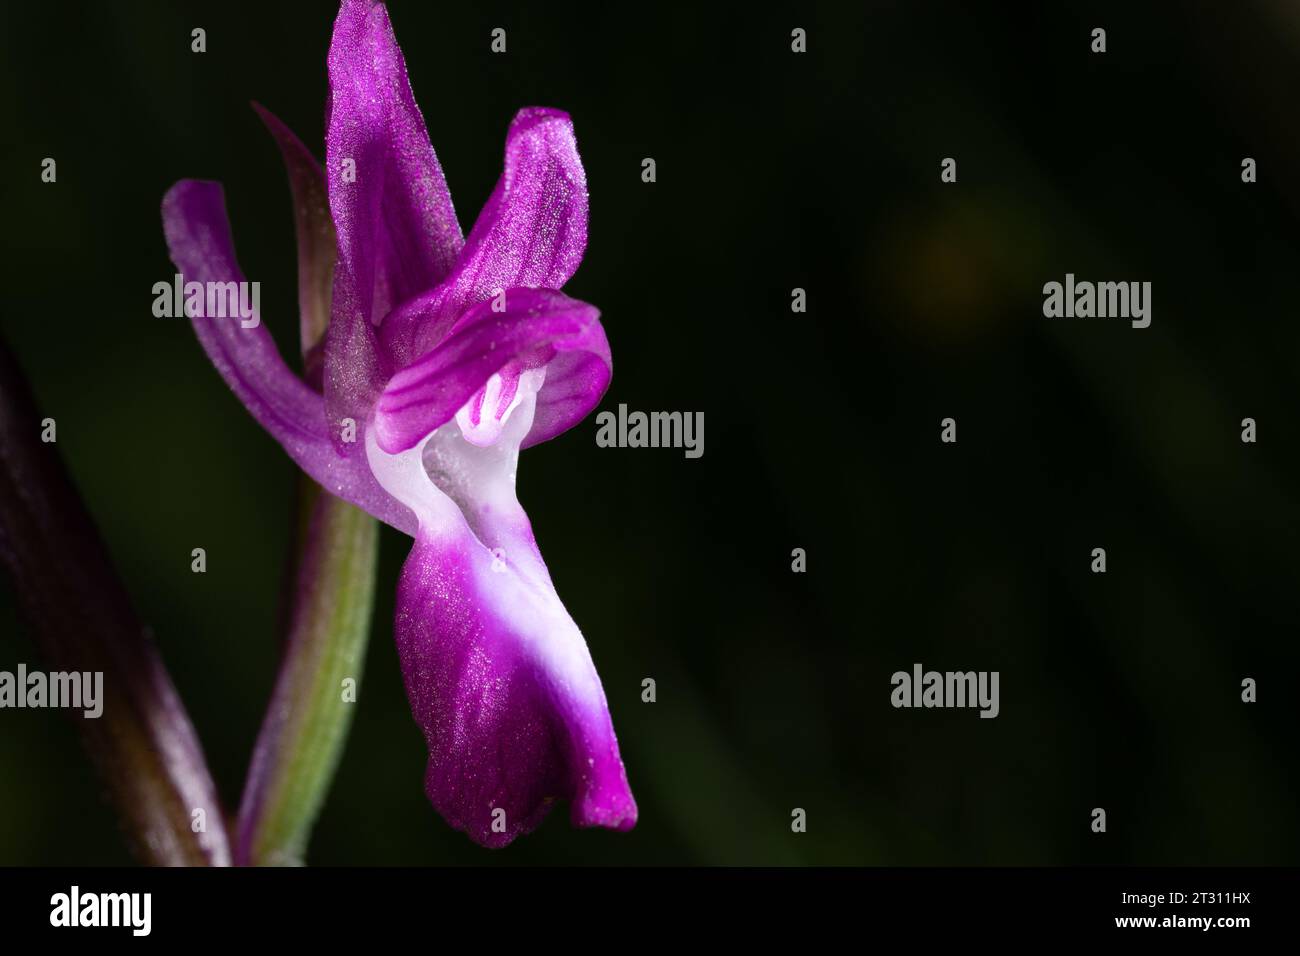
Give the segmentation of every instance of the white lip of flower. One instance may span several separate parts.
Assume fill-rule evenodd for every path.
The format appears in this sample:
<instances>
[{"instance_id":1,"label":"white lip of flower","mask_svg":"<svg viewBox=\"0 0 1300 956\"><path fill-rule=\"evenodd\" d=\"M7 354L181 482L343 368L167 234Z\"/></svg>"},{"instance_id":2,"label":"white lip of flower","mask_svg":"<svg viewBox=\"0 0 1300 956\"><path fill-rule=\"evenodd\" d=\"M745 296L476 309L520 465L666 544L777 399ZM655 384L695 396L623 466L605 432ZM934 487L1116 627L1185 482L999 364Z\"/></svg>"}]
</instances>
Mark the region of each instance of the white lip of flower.
<instances>
[{"instance_id":1,"label":"white lip of flower","mask_svg":"<svg viewBox=\"0 0 1300 956\"><path fill-rule=\"evenodd\" d=\"M500 375L495 373L483 387L478 423L471 421L470 410L479 395L470 398L453 418L432 431L413 447L393 455L378 448L374 428L367 428L365 440L368 464L382 488L413 511L424 534L437 534L464 521L493 556L495 565L509 563L531 582L552 589L549 576L533 547L520 547L519 535L528 523L514 493L519 447L532 425L537 395L545 380L545 367L521 372L514 395L507 407L494 414L504 387Z\"/></svg>"},{"instance_id":2,"label":"white lip of flower","mask_svg":"<svg viewBox=\"0 0 1300 956\"><path fill-rule=\"evenodd\" d=\"M471 398L455 415L455 419L465 440L478 447L487 447L497 442L512 412L525 400L527 384L524 380L535 372L540 372L541 378L537 380L535 389L526 397L533 398L544 380L545 368L525 372L521 375L511 402L504 411L494 412L499 406L504 383L499 372L492 375L480 391L483 397L479 409L479 419L477 423L472 422L471 410L476 403L477 395Z\"/></svg>"}]
</instances>

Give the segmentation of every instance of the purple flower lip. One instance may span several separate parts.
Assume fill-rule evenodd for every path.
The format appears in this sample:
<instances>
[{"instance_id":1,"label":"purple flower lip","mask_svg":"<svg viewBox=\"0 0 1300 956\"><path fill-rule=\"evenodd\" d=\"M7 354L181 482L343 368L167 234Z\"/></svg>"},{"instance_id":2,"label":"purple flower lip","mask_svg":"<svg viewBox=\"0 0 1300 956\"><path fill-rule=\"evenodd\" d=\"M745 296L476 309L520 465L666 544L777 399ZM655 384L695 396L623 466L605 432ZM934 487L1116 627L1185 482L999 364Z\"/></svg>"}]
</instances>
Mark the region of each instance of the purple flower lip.
<instances>
[{"instance_id":1,"label":"purple flower lip","mask_svg":"<svg viewBox=\"0 0 1300 956\"><path fill-rule=\"evenodd\" d=\"M426 794L446 820L486 846L502 846L536 827L557 799L570 799L574 825L630 829L637 817L603 690L584 640L556 593L514 489L519 450L555 437L583 419L598 404L611 378L610 350L596 308L559 292L577 268L586 248L588 208L586 180L569 115L543 107L520 110L508 129L503 174L466 239L462 233L382 2L345 0L337 17L328 60L330 88L324 173L284 124L259 109L287 157L307 157L289 168L327 200L338 243L323 356L309 384L287 368L265 327L191 318L198 339L221 376L259 422L322 487L416 538L398 584L395 633L412 712L429 745ZM219 184L188 180L177 183L163 199L164 228L172 260L186 277L197 281L242 281Z\"/></svg>"}]
</instances>

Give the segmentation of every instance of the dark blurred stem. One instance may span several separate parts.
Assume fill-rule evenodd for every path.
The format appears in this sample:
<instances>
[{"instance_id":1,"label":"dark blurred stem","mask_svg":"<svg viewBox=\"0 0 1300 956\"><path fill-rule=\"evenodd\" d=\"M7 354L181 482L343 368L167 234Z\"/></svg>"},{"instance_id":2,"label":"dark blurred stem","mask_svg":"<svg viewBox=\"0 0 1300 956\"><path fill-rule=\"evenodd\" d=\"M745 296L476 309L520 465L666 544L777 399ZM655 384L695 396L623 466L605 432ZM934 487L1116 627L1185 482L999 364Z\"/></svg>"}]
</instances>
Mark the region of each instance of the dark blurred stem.
<instances>
[{"instance_id":1,"label":"dark blurred stem","mask_svg":"<svg viewBox=\"0 0 1300 956\"><path fill-rule=\"evenodd\" d=\"M0 559L11 574L19 603L45 665L52 671L103 672L103 709L100 718L86 718L81 710L71 711L86 750L104 781L137 858L153 865L230 865L231 855L225 820L195 732L147 629L140 623L95 526L58 457L56 444L41 441L42 418L18 364L0 341Z\"/></svg>"}]
</instances>

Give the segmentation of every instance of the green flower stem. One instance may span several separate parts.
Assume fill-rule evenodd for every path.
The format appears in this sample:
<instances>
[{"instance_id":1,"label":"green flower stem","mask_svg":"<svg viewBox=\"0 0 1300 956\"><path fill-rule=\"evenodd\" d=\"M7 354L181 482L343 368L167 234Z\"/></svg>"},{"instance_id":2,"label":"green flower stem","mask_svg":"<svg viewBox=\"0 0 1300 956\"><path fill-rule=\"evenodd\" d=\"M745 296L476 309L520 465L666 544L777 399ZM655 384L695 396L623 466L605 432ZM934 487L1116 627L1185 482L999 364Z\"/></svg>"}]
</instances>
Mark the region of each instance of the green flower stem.
<instances>
[{"instance_id":1,"label":"green flower stem","mask_svg":"<svg viewBox=\"0 0 1300 956\"><path fill-rule=\"evenodd\" d=\"M302 482L303 511L306 516L297 565L294 606L284 660L259 738L241 808L238 827L237 862L254 865L301 865L311 830L337 768L350 725L360 685L374 594L379 524L361 510L326 493L305 477Z\"/></svg>"}]
</instances>

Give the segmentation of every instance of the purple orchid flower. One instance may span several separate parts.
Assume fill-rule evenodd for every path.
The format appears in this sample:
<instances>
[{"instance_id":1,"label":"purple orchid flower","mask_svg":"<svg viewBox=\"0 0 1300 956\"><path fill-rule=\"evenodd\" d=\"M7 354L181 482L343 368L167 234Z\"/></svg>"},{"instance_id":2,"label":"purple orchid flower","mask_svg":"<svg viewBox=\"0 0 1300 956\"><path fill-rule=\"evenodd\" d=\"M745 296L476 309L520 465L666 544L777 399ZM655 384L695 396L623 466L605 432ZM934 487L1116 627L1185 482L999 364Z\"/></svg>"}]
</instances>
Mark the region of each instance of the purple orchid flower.
<instances>
[{"instance_id":1,"label":"purple orchid flower","mask_svg":"<svg viewBox=\"0 0 1300 956\"><path fill-rule=\"evenodd\" d=\"M425 792L446 821L486 846L502 846L537 826L557 797L571 800L574 825L631 829L637 816L600 681L583 637L558 597L514 490L518 452L572 428L599 403L611 376L610 349L595 308L558 292L575 271L585 251L588 211L586 180L568 115L538 107L520 111L508 129L504 172L466 241L463 237L384 6L374 0L343 0L330 47L325 174L278 119L264 115L287 157L296 157L321 177L338 243L319 391L289 370L263 324L194 316L193 327L210 360L249 411L307 473L329 491L416 538L398 584L395 631L408 697L430 749ZM171 258L188 282L242 282L219 183L184 180L163 199L163 221Z\"/></svg>"}]
</instances>

